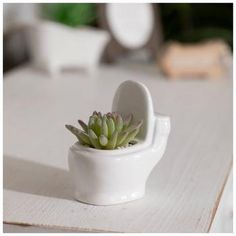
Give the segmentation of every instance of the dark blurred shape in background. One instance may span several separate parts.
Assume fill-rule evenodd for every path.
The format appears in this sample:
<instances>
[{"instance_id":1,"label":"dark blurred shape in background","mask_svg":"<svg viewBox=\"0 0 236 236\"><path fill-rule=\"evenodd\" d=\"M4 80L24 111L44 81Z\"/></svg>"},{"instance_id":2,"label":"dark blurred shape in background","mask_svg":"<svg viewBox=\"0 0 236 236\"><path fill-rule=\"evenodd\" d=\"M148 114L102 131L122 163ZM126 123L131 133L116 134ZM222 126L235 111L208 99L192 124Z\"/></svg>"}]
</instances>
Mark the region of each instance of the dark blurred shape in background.
<instances>
[{"instance_id":1,"label":"dark blurred shape in background","mask_svg":"<svg viewBox=\"0 0 236 236\"><path fill-rule=\"evenodd\" d=\"M162 21L163 23L164 35L166 40L177 40L183 42L197 42L201 40L216 38L220 38L226 41L232 48L233 40L233 3L191 3L183 3L179 4L160 4Z\"/></svg>"},{"instance_id":2,"label":"dark blurred shape in background","mask_svg":"<svg viewBox=\"0 0 236 236\"><path fill-rule=\"evenodd\" d=\"M220 38L229 44L232 50L233 42L233 3L163 3L159 5L159 9L163 32L163 37L164 41L168 41L173 40L183 42L197 42L209 39ZM35 12L35 18L38 17L62 23L63 24L74 27L81 26L88 26L99 27L98 10L97 4L89 3L83 3L79 4L73 3L51 3L49 4L29 4ZM20 64L29 60L29 54L27 50L27 42L24 27L12 27L10 13L13 12L10 7L15 7L18 12L18 17L22 6L26 4L4 4L4 27L3 42L4 48L3 52L4 66L4 72ZM13 13L11 17L16 17ZM34 16L32 13L32 19Z\"/></svg>"}]
</instances>

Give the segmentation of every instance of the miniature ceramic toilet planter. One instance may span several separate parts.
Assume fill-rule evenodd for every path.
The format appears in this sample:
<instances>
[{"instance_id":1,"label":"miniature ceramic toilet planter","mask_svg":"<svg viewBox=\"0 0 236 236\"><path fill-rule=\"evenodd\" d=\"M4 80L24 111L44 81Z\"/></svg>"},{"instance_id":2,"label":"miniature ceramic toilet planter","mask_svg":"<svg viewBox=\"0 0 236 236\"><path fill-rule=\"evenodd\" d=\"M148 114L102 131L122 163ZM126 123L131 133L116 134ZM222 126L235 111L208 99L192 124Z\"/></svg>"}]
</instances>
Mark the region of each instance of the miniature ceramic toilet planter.
<instances>
[{"instance_id":1,"label":"miniature ceramic toilet planter","mask_svg":"<svg viewBox=\"0 0 236 236\"><path fill-rule=\"evenodd\" d=\"M87 73L93 74L97 71L103 51L110 39L110 35L104 30L88 27L76 27L78 28L71 27L58 23L50 21L40 20L31 26L28 35L30 50L33 63L38 68L48 71L51 76L57 76L63 68L79 68L86 69Z\"/></svg>"},{"instance_id":2,"label":"miniature ceramic toilet planter","mask_svg":"<svg viewBox=\"0 0 236 236\"><path fill-rule=\"evenodd\" d=\"M74 196L78 201L96 205L111 205L130 201L142 198L145 194L145 187L147 179L155 165L159 162L163 155L165 150L170 130L170 118L166 116L155 114L153 110L153 106L151 96L148 90L143 84L132 81L126 81L119 86L116 92L113 100L112 111L118 112L122 115L132 112L135 120L144 120L143 125L137 137L139 141L134 145L126 148L111 150L101 150L83 146L77 142L69 149L69 157L68 157L70 173L73 180L75 189Z\"/></svg>"}]
</instances>

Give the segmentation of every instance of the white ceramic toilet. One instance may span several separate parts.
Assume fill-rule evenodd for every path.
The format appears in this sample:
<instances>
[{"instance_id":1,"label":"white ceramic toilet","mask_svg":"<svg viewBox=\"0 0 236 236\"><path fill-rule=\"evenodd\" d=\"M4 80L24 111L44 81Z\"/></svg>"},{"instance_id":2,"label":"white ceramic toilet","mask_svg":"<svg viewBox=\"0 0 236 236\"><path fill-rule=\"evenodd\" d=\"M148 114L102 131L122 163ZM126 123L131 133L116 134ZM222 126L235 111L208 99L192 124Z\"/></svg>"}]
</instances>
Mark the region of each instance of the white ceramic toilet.
<instances>
[{"instance_id":1,"label":"white ceramic toilet","mask_svg":"<svg viewBox=\"0 0 236 236\"><path fill-rule=\"evenodd\" d=\"M144 84L133 81L126 81L119 86L116 92L113 100L112 111L116 111L122 114L126 114L133 113L135 119L144 121L142 128L138 136L139 143L127 148L112 150L101 150L85 147L76 142L69 150L69 166L75 189L74 196L78 201L96 205L109 205L121 203L141 198L145 195L145 187L147 179L155 165L159 162L163 155L165 150L170 130L170 118L165 116L154 113L151 95Z\"/></svg>"}]
</instances>

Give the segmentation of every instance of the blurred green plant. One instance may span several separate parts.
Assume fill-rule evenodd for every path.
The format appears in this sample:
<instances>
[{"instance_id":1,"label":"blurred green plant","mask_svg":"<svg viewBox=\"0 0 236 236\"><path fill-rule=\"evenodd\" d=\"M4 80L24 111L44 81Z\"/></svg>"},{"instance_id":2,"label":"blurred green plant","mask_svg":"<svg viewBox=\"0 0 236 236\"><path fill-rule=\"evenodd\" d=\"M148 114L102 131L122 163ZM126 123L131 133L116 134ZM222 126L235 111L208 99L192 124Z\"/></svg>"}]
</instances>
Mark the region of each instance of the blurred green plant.
<instances>
[{"instance_id":1,"label":"blurred green plant","mask_svg":"<svg viewBox=\"0 0 236 236\"><path fill-rule=\"evenodd\" d=\"M97 19L97 17L96 4L92 3L52 3L48 4L42 4L42 14L44 18L58 22L67 25L74 27L78 26L89 25L96 25Z\"/></svg>"}]
</instances>

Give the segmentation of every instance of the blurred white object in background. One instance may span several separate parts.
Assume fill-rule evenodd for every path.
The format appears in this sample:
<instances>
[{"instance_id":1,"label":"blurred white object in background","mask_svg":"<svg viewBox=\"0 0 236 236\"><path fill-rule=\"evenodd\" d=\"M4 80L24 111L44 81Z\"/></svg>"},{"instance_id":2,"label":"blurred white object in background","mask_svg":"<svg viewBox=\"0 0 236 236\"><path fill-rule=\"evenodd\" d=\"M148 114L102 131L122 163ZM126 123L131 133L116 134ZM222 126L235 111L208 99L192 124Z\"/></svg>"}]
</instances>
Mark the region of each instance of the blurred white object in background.
<instances>
[{"instance_id":1,"label":"blurred white object in background","mask_svg":"<svg viewBox=\"0 0 236 236\"><path fill-rule=\"evenodd\" d=\"M232 62L232 54L230 48L223 40L217 39L213 40L212 40L195 43L188 44L173 42L166 46L166 48L160 59L159 63L162 70L169 78L176 78L193 77L216 78L223 77L229 70L231 66Z\"/></svg>"},{"instance_id":2,"label":"blurred white object in background","mask_svg":"<svg viewBox=\"0 0 236 236\"><path fill-rule=\"evenodd\" d=\"M127 4L111 3L107 5L106 12L110 28L113 32L114 36L119 42L122 46L129 48L134 49L143 47L148 41L150 39L153 29L154 22L155 18L153 9L151 4L147 3L139 3L135 4L133 3Z\"/></svg>"},{"instance_id":3,"label":"blurred white object in background","mask_svg":"<svg viewBox=\"0 0 236 236\"><path fill-rule=\"evenodd\" d=\"M141 60L146 59L143 61L149 62L156 57L162 43L162 27L159 9L158 4L144 3L136 3L138 4L130 3L123 4L119 3L109 3L105 4L98 4L98 9L100 26L104 29L109 31L111 36L111 40L106 50L106 53L104 59L109 62L113 62L120 58L125 57L129 54L133 58L137 58L141 55ZM143 57L144 53L146 55Z\"/></svg>"},{"instance_id":4,"label":"blurred white object in background","mask_svg":"<svg viewBox=\"0 0 236 236\"><path fill-rule=\"evenodd\" d=\"M29 25L39 19L40 12L39 9L39 4L27 3L13 3L7 4L9 3L4 3L3 6L3 27L4 33L14 28Z\"/></svg>"},{"instance_id":5,"label":"blurred white object in background","mask_svg":"<svg viewBox=\"0 0 236 236\"><path fill-rule=\"evenodd\" d=\"M110 38L109 34L105 31L87 27L77 28L69 27L61 24L48 21L40 21L30 29L29 38L30 49L33 62L37 67L47 70L51 75L56 75L64 68L85 68L88 72L93 74L97 68L103 51Z\"/></svg>"}]
</instances>

